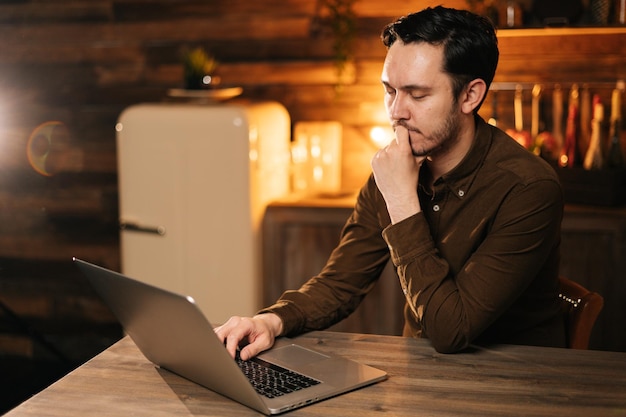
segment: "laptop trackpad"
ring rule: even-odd
[[[286,364],[290,366],[302,366],[314,362],[318,362],[322,360],[329,359],[329,357],[320,353],[304,348],[304,347],[292,344],[274,349],[266,352],[259,356],[260,358],[274,362]]]

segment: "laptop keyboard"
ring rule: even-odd
[[[265,361],[256,357],[246,361],[240,359],[237,354],[236,361],[237,363],[258,393],[269,398],[274,398],[315,385],[319,384],[320,381]]]

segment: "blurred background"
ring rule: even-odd
[[[557,165],[567,186],[570,207],[564,225],[563,272],[605,296],[605,307],[593,348],[626,351],[626,339],[621,326],[626,317],[626,269],[623,258],[626,236],[623,171],[605,165],[586,170],[582,165],[590,142],[594,103],[603,103],[603,119],[596,126],[604,150],[613,136],[624,153],[623,125],[611,123],[624,114],[621,104],[626,68],[626,32],[623,1],[486,1],[267,0],[260,2],[233,0],[0,0],[0,383],[0,412],[7,410],[114,343],[123,335],[120,327],[70,263],[74,255],[114,270],[121,271],[118,157],[116,141],[118,118],[127,107],[144,102],[176,104],[199,100],[197,96],[173,93],[186,90],[182,52],[199,46],[218,62],[205,89],[241,88],[241,92],[223,103],[278,102],[288,111],[292,151],[291,192],[317,199],[318,219],[323,218],[325,206],[349,208],[349,200],[368,177],[370,157],[389,137],[379,78],[385,50],[379,39],[382,27],[399,16],[436,4],[475,10],[498,23],[501,53],[499,71],[480,115],[510,132],[530,132],[531,140],[524,145]],[[335,172],[323,185],[314,186],[316,168],[301,164],[314,154],[306,135],[311,126],[332,139]],[[567,119],[574,92],[578,100],[578,117],[586,117],[575,133],[578,157],[558,166],[567,131]],[[296,234],[302,243],[321,242],[333,247],[343,214],[312,231],[308,222]],[[543,149],[537,138],[544,131],[559,145]],[[314,264],[297,279],[305,279],[320,265]],[[326,252],[308,256],[324,262]]]

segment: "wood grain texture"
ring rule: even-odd
[[[292,416],[351,416],[374,415],[413,416],[417,415],[438,416],[590,416],[626,415],[626,353],[616,353],[504,345],[487,348],[474,348],[465,353],[446,355],[436,353],[427,341],[398,337],[322,332],[314,332],[298,338],[298,342],[319,351],[342,355],[385,370],[390,377],[386,381],[291,412]],[[130,339],[126,338],[88,363],[8,413],[7,417],[47,416],[69,417],[95,414],[106,417],[123,415],[144,416],[258,416],[256,412],[168,372],[156,368],[143,357]]]
[[[116,172],[115,123],[123,109],[138,102],[165,101],[167,89],[182,86],[181,48],[191,45],[201,45],[216,55],[221,64],[218,70],[224,84],[244,86],[243,100],[277,100],[287,107],[293,122],[312,120],[338,120],[344,125],[344,188],[353,190],[359,187],[369,171],[369,159],[374,150],[362,146],[369,128],[374,123],[385,123],[380,84],[380,73],[385,50],[379,38],[382,27],[397,16],[440,3],[453,7],[467,7],[467,1],[389,1],[361,0],[355,3],[357,26],[353,66],[339,78],[334,63],[332,32],[328,26],[327,11],[308,0],[251,2],[242,0],[186,1],[146,0],[59,0],[44,2],[26,0],[0,4],[0,105],[3,115],[0,131],[0,163],[3,168],[1,183],[20,184],[21,192],[10,192],[9,198],[25,200],[19,206],[33,200],[27,194],[39,193],[31,184],[43,182],[29,166],[24,155],[27,138],[36,127],[49,120],[58,120],[66,125],[71,135],[71,150],[83,155],[84,164],[74,170],[74,182],[82,175]],[[502,53],[496,82],[601,82],[607,85],[625,76],[626,54],[623,28],[593,28],[589,29],[543,29],[501,30],[499,34]],[[42,258],[35,242],[42,239],[65,241],[71,224],[59,227],[53,223],[41,232],[47,236],[33,236],[33,249],[24,248],[20,258],[36,260]],[[116,228],[109,219],[117,217],[116,208],[104,202],[98,212],[87,203],[83,215],[105,228]],[[62,190],[53,185],[49,192],[39,197],[42,207],[52,205],[54,199],[93,199],[76,187],[76,194],[61,196]],[[504,127],[512,122],[512,99],[501,93],[499,114]],[[102,193],[101,202],[117,184],[112,175],[108,183],[84,182],[80,186]],[[25,218],[13,205],[0,205],[2,219]],[[0,256],[15,256],[10,234],[0,244]],[[489,99],[481,112],[487,116],[492,111]],[[609,87],[599,91],[608,101]],[[94,234],[94,248],[102,244]],[[548,114],[544,122],[552,123]]]

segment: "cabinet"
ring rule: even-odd
[[[601,294],[605,300],[605,306],[595,326],[589,348],[603,350],[626,351],[626,333],[622,330],[626,316],[626,208],[602,208],[583,206],[567,205],[562,226],[561,270],[562,274]],[[342,226],[352,211],[354,196],[340,199],[285,200],[272,203],[267,207],[263,222],[263,271],[264,281],[263,300],[266,305],[275,301],[285,289],[296,289],[306,280],[319,272],[337,243]],[[352,332],[391,334],[400,335],[402,330],[404,299],[394,270],[388,265],[377,285],[350,317],[334,326],[333,330]]]
[[[297,289],[303,283],[321,270],[332,251],[338,243],[341,230],[352,210],[354,198],[336,199],[296,200],[271,203],[266,210],[263,222],[263,301],[265,305],[272,304],[286,289]],[[332,327],[332,330],[350,332],[398,335],[402,334],[404,297],[400,288],[396,274],[391,264],[388,264],[377,284],[351,316]]]

